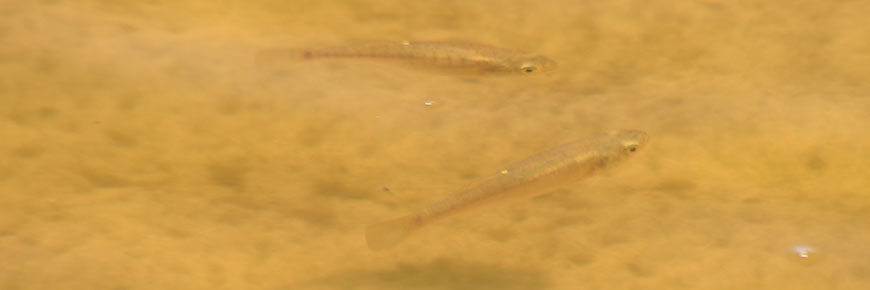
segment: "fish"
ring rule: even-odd
[[[556,190],[588,177],[604,169],[609,168],[633,156],[646,146],[650,139],[647,133],[637,130],[622,130],[596,137],[565,144],[543,152],[503,168],[482,181],[413,213],[394,219],[368,226],[365,230],[366,242],[370,250],[379,251],[394,247],[415,232],[435,222],[519,198],[528,198]]]
[[[343,59],[365,59],[404,64],[413,67],[423,68],[452,73],[486,75],[533,75],[551,71],[557,67],[556,62],[544,55],[509,50],[481,44],[466,42],[405,42],[373,43],[354,45],[308,48],[290,48],[267,50],[259,53],[257,58],[260,65],[269,65],[284,64],[288,60]]]

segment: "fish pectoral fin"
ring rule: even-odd
[[[367,244],[370,249],[376,251],[392,248],[404,240],[419,228],[415,215],[408,215],[399,218],[371,225],[367,227],[365,231]]]

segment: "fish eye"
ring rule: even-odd
[[[625,145],[625,151],[629,153],[631,153],[636,152],[638,148],[638,144],[634,143],[630,143]]]

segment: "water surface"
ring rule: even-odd
[[[0,253],[0,289],[870,289],[870,121],[870,5],[861,1],[475,1],[384,1],[143,1],[19,1],[0,5]],[[548,195],[439,224],[388,252],[372,252],[365,247],[365,225],[411,212],[467,186],[499,168],[560,144],[617,129],[646,130],[653,139],[638,157],[611,172]],[[470,41],[546,55],[560,64],[554,72],[535,77],[495,77],[453,76],[374,62],[334,60],[300,63],[279,71],[264,71],[254,66],[256,52],[275,48],[385,41]]]

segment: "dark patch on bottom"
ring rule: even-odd
[[[650,266],[642,263],[630,262],[625,265],[626,269],[635,276],[640,277],[646,277],[650,276],[653,272],[654,269]]]
[[[207,168],[210,180],[213,184],[221,186],[240,192],[244,191],[246,185],[247,175],[249,170],[244,160],[236,160],[234,161],[223,161],[210,164]]]
[[[86,168],[79,171],[79,174],[92,184],[93,186],[107,188],[128,186],[134,184],[124,176],[112,172],[97,170]]]
[[[587,254],[581,253],[577,254],[567,256],[567,260],[572,264],[577,267],[580,267],[585,266],[591,263],[595,260],[593,256]]]
[[[313,226],[317,226],[322,228],[335,226],[337,222],[337,218],[336,214],[331,207],[327,207],[322,205],[314,206],[309,205],[308,207],[302,206],[287,209],[285,214],[291,217],[305,222]]]
[[[369,197],[372,195],[367,189],[350,187],[347,183],[336,179],[318,179],[313,181],[313,187],[312,189],[315,194],[320,197],[332,197],[342,199],[364,199]]]
[[[402,289],[427,289],[476,290],[497,289],[501,290],[522,289],[548,289],[552,284],[541,271],[526,269],[514,269],[491,265],[464,262],[445,259],[441,259],[424,264],[401,264],[393,269],[379,270],[349,270],[341,272],[308,282],[305,286],[297,289]]]

